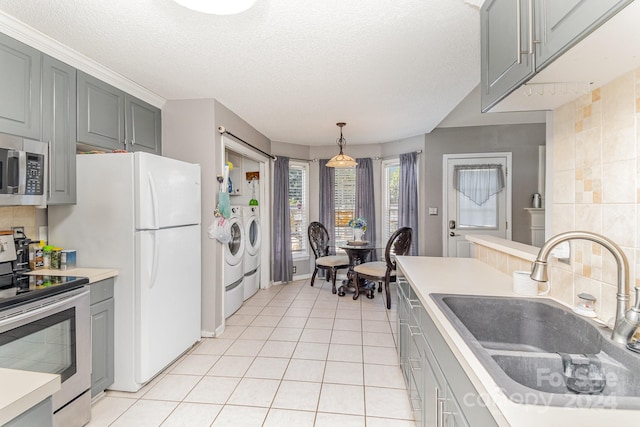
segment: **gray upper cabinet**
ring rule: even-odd
[[[12,134],[37,140],[41,140],[41,112],[40,105],[41,83],[41,61],[42,56],[39,51],[0,33],[0,132]]]
[[[156,154],[161,154],[161,110],[110,85],[96,78],[78,71],[78,142],[109,150],[145,151]]]
[[[536,0],[536,20],[538,24],[537,35],[536,66],[538,71],[558,56],[594,30],[633,0]]]
[[[483,113],[513,89],[534,75],[534,59],[532,55],[526,54],[527,44],[527,35],[529,31],[529,10],[527,6],[527,0],[486,0],[481,9],[481,100]]]
[[[157,154],[161,154],[161,110],[137,98],[127,95],[125,99],[126,121],[126,130],[127,140],[129,144],[129,151],[143,151]]]
[[[50,144],[49,192],[48,204],[76,204],[76,68],[43,54],[42,75],[42,139]]]
[[[486,0],[480,10],[481,28],[481,97],[482,111],[485,112],[534,75],[634,0]]]
[[[78,142],[110,150],[125,149],[125,135],[124,92],[88,74],[78,71],[77,85],[78,95],[77,134]]]

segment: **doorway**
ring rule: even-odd
[[[232,199],[231,204],[249,205],[249,198],[259,200],[258,219],[261,224],[271,224],[270,214],[271,210],[270,202],[271,172],[271,163],[269,158],[234,140],[223,135],[222,138],[222,145],[221,158],[224,162],[226,151],[230,151],[236,154],[241,159],[248,160],[252,163],[257,165],[259,175],[259,179],[258,183],[247,181],[243,171],[239,174],[234,188],[241,188],[243,195],[236,192]],[[270,255],[270,246],[264,243],[270,241],[270,231],[268,227],[262,227],[262,232],[260,254],[261,263],[259,271],[260,277],[259,283],[261,288],[267,288],[271,286]]]
[[[466,240],[466,235],[471,234],[488,235],[511,240],[511,172],[512,153],[508,152],[492,153],[447,154],[443,156],[443,255],[449,257],[471,257],[471,242]]]

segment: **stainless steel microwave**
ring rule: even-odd
[[[33,205],[45,207],[47,200],[48,152],[48,144],[42,142],[0,133],[0,206],[25,205]]]

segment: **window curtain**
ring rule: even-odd
[[[491,196],[500,192],[504,187],[504,175],[501,164],[479,164],[475,165],[458,165],[454,166],[453,184],[455,188],[479,206],[485,203]]]
[[[412,243],[410,248],[409,255],[418,255],[418,182],[417,161],[418,153],[412,152],[410,153],[400,154],[399,158],[400,164],[400,183],[398,199],[398,228],[407,226],[412,228]]]
[[[274,164],[274,183],[273,214],[273,234],[272,249],[273,259],[272,269],[274,282],[291,282],[293,278],[293,260],[291,248],[290,221],[289,192],[289,157],[278,156]]]
[[[328,167],[326,165],[329,159],[319,159],[319,220],[326,228],[332,243],[335,229],[335,202],[334,198],[335,192],[335,173],[334,168]],[[331,246],[330,249],[330,254],[335,254],[335,247]],[[324,269],[319,272],[324,274]]]
[[[360,217],[365,219],[367,223],[364,239],[374,243],[376,242],[376,222],[375,211],[373,167],[371,158],[357,158],[356,176],[355,205],[355,216]],[[370,257],[371,261],[377,260],[376,252],[372,252]]]

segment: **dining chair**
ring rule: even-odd
[[[412,239],[412,229],[409,227],[402,227],[394,232],[387,242],[385,249],[385,262],[381,261],[365,263],[358,265],[353,268],[355,275],[354,284],[355,282],[355,293],[353,298],[356,299],[359,295],[359,279],[365,279],[378,281],[379,285],[378,291],[380,292],[382,283],[384,283],[387,310],[391,308],[390,287],[390,282],[395,281],[396,275],[396,264],[395,257],[405,255],[409,252]]]
[[[308,234],[309,242],[315,257],[315,266],[311,281],[311,286],[314,286],[315,277],[320,269],[328,271],[332,282],[332,293],[337,294],[336,283],[337,270],[347,268],[350,266],[349,258],[345,255],[329,255],[329,243],[330,237],[324,225],[319,222],[315,221],[310,223],[308,230]]]

